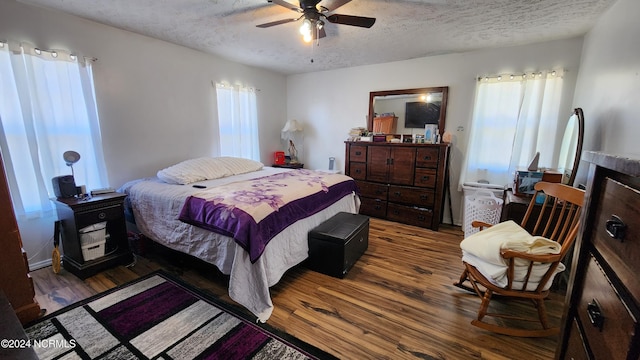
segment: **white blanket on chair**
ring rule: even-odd
[[[539,236],[532,236],[524,229],[512,221],[507,221],[492,226],[474,234],[463,240],[460,245],[463,253],[462,260],[474,266],[488,279],[497,286],[505,287],[508,281],[507,276],[508,262],[500,254],[501,249],[509,249],[531,254],[559,254],[562,246],[555,241]],[[531,276],[527,285],[527,290],[533,290],[537,287],[538,283],[549,267],[549,264],[534,264]],[[513,285],[514,289],[521,288],[527,272],[528,261],[516,259],[515,274]],[[561,263],[554,275],[566,269]],[[553,281],[549,281],[545,286],[547,290]]]

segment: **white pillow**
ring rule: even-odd
[[[187,184],[204,180],[221,178],[227,176],[233,175],[229,168],[215,158],[205,157],[187,160],[186,160],[157,172],[157,177],[164,182],[171,184]]]
[[[220,157],[215,159],[217,160],[224,166],[234,175],[242,174],[250,172],[257,171],[263,168],[264,164],[260,162],[248,159],[243,158],[231,157]]]

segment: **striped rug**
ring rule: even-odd
[[[42,359],[277,359],[322,359],[334,357],[293,337],[278,331],[265,324],[257,324],[234,311],[231,307],[204,294],[166,273],[156,272],[145,277],[59,310],[28,326],[26,331],[38,356]]]

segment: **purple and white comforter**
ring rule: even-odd
[[[344,175],[305,170],[297,170],[253,179],[208,189],[187,198],[181,212],[179,219],[190,224],[231,237],[249,253],[252,264],[260,257],[270,240],[284,229],[299,220],[319,212],[349,194],[356,192],[356,185],[353,179]]]

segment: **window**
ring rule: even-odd
[[[72,173],[63,160],[63,152],[71,150],[81,153],[81,159],[74,167],[75,182],[79,185],[86,185],[88,189],[107,186],[107,177],[103,157],[100,130],[93,86],[91,62],[65,52],[43,51],[25,44],[19,45],[2,43],[0,50],[0,146],[8,178],[15,211],[18,216],[27,215],[36,217],[53,208],[49,198],[54,196],[51,178]]]
[[[239,157],[260,161],[256,99],[256,94],[254,89],[236,86],[232,86],[221,84],[216,84],[217,101],[220,138],[220,155]]]
[[[484,78],[478,80],[470,137],[461,178],[462,182],[474,182],[485,180],[492,184],[504,185],[511,184],[515,172],[518,168],[527,167],[537,152],[540,152],[539,167],[553,168],[557,166],[557,156],[559,151],[556,147],[558,130],[559,109],[562,92],[562,76],[554,72],[518,76],[513,79],[495,78]]]

